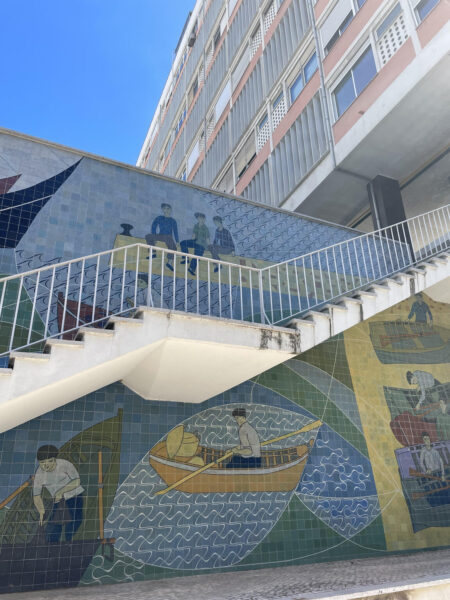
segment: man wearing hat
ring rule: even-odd
[[[230,232],[223,225],[222,218],[216,215],[213,219],[216,229],[213,244],[208,247],[213,259],[220,260],[219,254],[230,254],[234,255],[235,251],[235,245]],[[214,272],[219,271],[219,266],[215,265]]]
[[[191,248],[196,256],[203,256],[205,249],[210,243],[210,235],[209,230],[205,223],[206,219],[206,215],[200,212],[196,212],[195,215],[197,222],[194,226],[193,231],[193,239],[181,241],[180,246],[182,252],[188,253]],[[191,275],[195,275],[196,272],[197,260],[194,258],[190,260],[190,266],[188,270]],[[183,257],[181,264],[185,264],[185,260]]]
[[[231,459],[227,464],[227,469],[246,468],[256,468],[261,467],[261,445],[258,434],[246,419],[246,412],[245,408],[237,408],[233,410],[232,414],[239,428],[239,436],[240,444],[233,449],[233,455]]]
[[[147,234],[145,238],[148,245],[153,245],[157,242],[164,242],[169,250],[177,250],[177,243],[179,242],[178,231],[176,220],[172,216],[172,206],[164,202],[161,206],[163,214],[155,218],[152,224],[151,230],[151,234]],[[169,269],[173,271],[173,255],[168,255],[168,261],[166,265]]]

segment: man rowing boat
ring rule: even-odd
[[[240,444],[232,449],[233,455],[231,459],[227,464],[227,469],[246,468],[256,468],[261,467],[261,443],[257,432],[246,419],[246,412],[245,408],[237,408],[231,413],[239,427],[239,436]]]

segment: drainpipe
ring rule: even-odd
[[[312,0],[306,0],[308,10],[315,43],[317,60],[320,79],[320,90],[324,115],[325,125],[332,161],[333,170],[337,167],[334,143],[331,124],[329,103],[325,87],[325,81],[323,68],[321,47],[319,43],[319,38],[315,20],[314,12],[312,4]]]

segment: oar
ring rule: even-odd
[[[30,476],[30,478],[22,484],[4,500],[0,503],[0,509],[4,508],[10,502],[27,487],[31,484],[33,480],[33,476]]]
[[[416,492],[412,494],[412,499],[414,500],[419,499],[438,492],[445,491],[450,489],[450,485],[447,485],[443,487],[439,487],[428,491],[422,492]]]
[[[162,495],[174,489],[189,480],[210,468],[222,462],[234,454],[232,450],[226,452],[222,457],[200,468],[165,488],[156,492],[155,495]],[[265,446],[299,434],[304,433],[322,426],[322,421],[317,420],[296,431],[282,435],[272,439],[261,442],[261,446]]]
[[[419,471],[413,470],[415,469],[410,468],[409,474],[411,476],[423,478],[427,478],[428,479],[441,481],[443,479],[440,477],[431,475],[423,473]]]

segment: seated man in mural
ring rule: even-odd
[[[414,315],[415,317],[415,324],[427,324],[427,317],[429,317],[430,325],[431,325],[433,321],[433,317],[428,304],[424,301],[422,293],[416,294],[416,299],[413,303],[409,314],[407,318],[411,320]]]
[[[406,377],[409,384],[417,386],[417,390],[420,394],[419,400],[415,406],[415,411],[419,411],[428,404],[433,403],[438,404],[441,393],[445,393],[442,384],[429,372],[418,370],[412,372],[407,370]]]
[[[193,239],[187,240],[182,240],[180,244],[181,252],[188,253],[190,249],[194,249],[194,254],[198,256],[203,256],[205,250],[210,244],[210,235],[209,230],[205,223],[207,217],[202,213],[198,212],[194,214],[198,222],[194,225],[193,232]],[[190,260],[190,265],[188,270],[191,275],[195,275],[196,272],[197,260],[194,258]],[[180,263],[185,265],[185,259],[183,258]]]
[[[246,419],[246,412],[245,408],[238,408],[233,410],[232,414],[239,428],[239,436],[240,444],[233,448],[233,456],[227,465],[227,468],[257,468],[261,466],[261,445],[258,434]]]
[[[151,227],[151,234],[147,234],[145,237],[147,244],[153,245],[157,242],[164,242],[169,250],[177,250],[177,245],[179,241],[177,224],[176,220],[172,217],[172,206],[164,202],[161,206],[163,214],[155,218]],[[168,254],[167,258],[168,260],[166,266],[173,271],[173,255]],[[156,257],[156,253],[154,253],[152,257]]]
[[[229,254],[234,255],[235,251],[235,245],[232,236],[228,229],[224,228],[221,216],[215,216],[213,219],[216,229],[215,236],[212,244],[208,248],[211,253],[213,259],[220,260],[220,254]],[[213,272],[218,272],[220,266],[216,265]]]
[[[420,464],[422,472],[431,475],[442,478],[442,481],[445,481],[445,473],[444,464],[442,458],[437,450],[431,446],[431,442],[430,437],[427,432],[423,432],[422,436],[424,445],[420,454]]]
[[[39,514],[39,520],[41,527],[44,523],[45,509],[42,497],[42,491],[45,487],[53,499],[53,506],[46,525],[45,531],[46,541],[50,543],[59,543],[64,526],[65,541],[70,542],[82,523],[83,513],[83,495],[84,489],[80,483],[80,476],[73,464],[68,461],[58,458],[58,449],[52,445],[44,445],[37,450],[37,458],[39,465],[34,478],[33,489],[33,496],[34,504]]]

